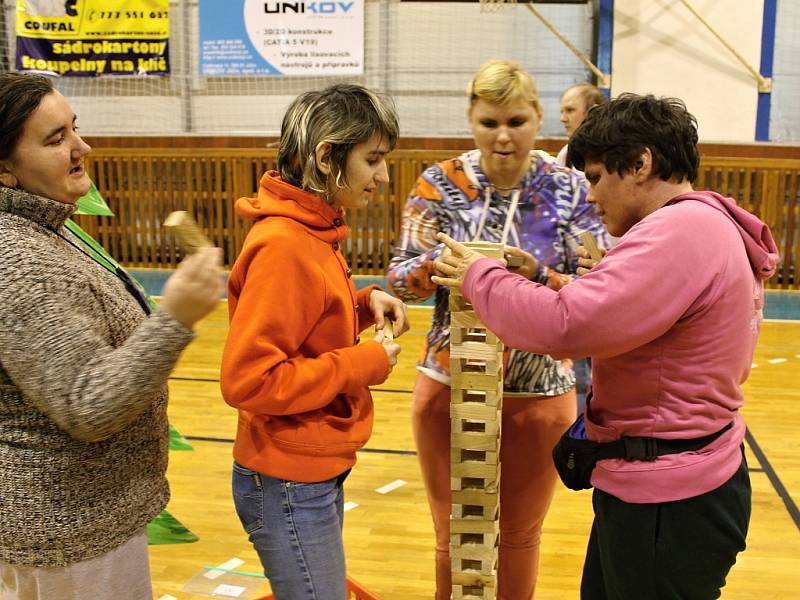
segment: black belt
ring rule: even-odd
[[[687,439],[664,439],[648,437],[625,437],[612,442],[597,442],[597,448],[598,452],[597,456],[598,460],[617,458],[622,458],[628,461],[638,460],[645,461],[654,461],[659,456],[697,450],[702,448],[709,444],[731,428],[733,423],[731,422],[717,432],[699,438]]]

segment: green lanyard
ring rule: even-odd
[[[68,219],[63,226],[79,240],[81,246],[77,248],[83,252],[93,260],[120,279],[128,291],[138,302],[146,314],[150,314],[157,306],[156,302],[148,295],[143,286],[126,272],[123,267],[116,262],[100,243],[95,240],[72,220]],[[73,245],[71,241],[65,238],[67,242]]]

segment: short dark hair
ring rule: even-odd
[[[577,168],[583,170],[587,161],[601,162],[609,172],[615,172],[622,175],[632,170],[642,151],[648,147],[653,157],[653,169],[655,174],[665,181],[675,178],[692,182],[696,179],[699,165],[697,123],[695,117],[688,112],[684,103],[678,98],[657,98],[652,95],[640,95],[625,92],[615,99],[593,108],[569,140],[567,160]]]
[[[49,78],[40,75],[13,73],[0,73],[0,160],[5,160],[11,157],[23,132],[25,124],[30,116],[39,106],[44,96],[55,91],[52,82]]]
[[[346,185],[345,169],[348,156],[353,147],[368,140],[376,134],[388,142],[389,147],[393,150],[399,136],[399,127],[396,113],[392,101],[360,85],[352,84],[334,84],[320,91],[309,91],[297,97],[289,107],[283,119],[277,159],[278,170],[283,180],[303,189],[323,196],[326,192],[326,176],[316,167],[315,150],[319,143],[326,142],[331,145],[331,164],[336,186]]]

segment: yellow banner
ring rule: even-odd
[[[169,37],[169,0],[17,0],[16,33],[25,37],[49,39],[62,38],[68,39],[91,38],[120,39],[133,38],[148,39]]]
[[[114,75],[168,75],[169,0],[17,0],[16,20],[17,46],[16,66],[18,71],[33,71],[65,76]]]

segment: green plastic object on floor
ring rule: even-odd
[[[169,450],[186,451],[191,451],[193,448],[182,434],[179,433],[175,427],[170,424],[169,429],[169,435],[170,439],[169,446]]]
[[[160,545],[190,543],[196,542],[200,539],[189,530],[169,513],[165,510],[147,525],[147,531],[148,545]]]

